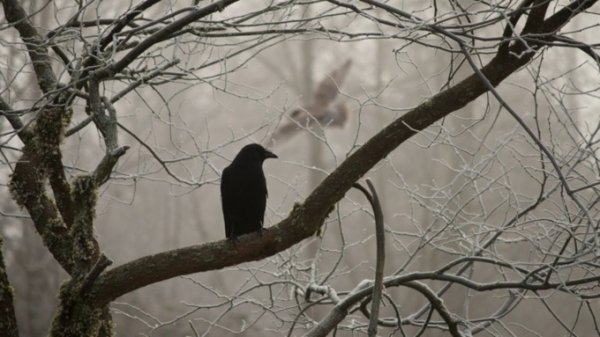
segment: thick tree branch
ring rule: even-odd
[[[16,165],[11,184],[11,191],[18,203],[27,209],[33,221],[37,231],[42,237],[46,246],[56,259],[69,274],[72,270],[71,251],[72,251],[71,240],[65,238],[68,229],[60,217],[54,204],[46,194],[44,190],[43,183],[39,182],[36,178],[38,174],[36,163],[29,161],[25,154]],[[20,193],[19,197],[15,193]]]
[[[243,236],[240,243],[235,246],[224,240],[175,250],[141,258],[110,270],[100,276],[96,284],[96,302],[104,304],[124,294],[144,286],[180,275],[217,269],[267,257],[284,250],[306,238],[312,236],[321,225],[334,204],[342,198],[348,189],[377,163],[405,141],[428,126],[469,103],[489,90],[477,74],[473,74],[449,89],[439,93],[393,122],[382,130],[351,155],[318,186],[308,197],[302,206],[298,207],[284,220],[266,231],[262,237],[251,235]],[[533,53],[518,58],[523,46],[514,46],[512,53],[494,58],[480,70],[494,87],[508,76],[531,60]]]
[[[553,33],[558,30],[567,23],[575,16],[584,11],[588,9],[598,1],[596,0],[576,0],[567,5],[544,21],[543,26],[543,32],[549,33]]]
[[[18,329],[16,320],[14,303],[13,298],[13,290],[8,280],[2,252],[2,239],[0,236],[0,336],[9,337],[18,337]]]
[[[31,148],[30,154],[36,158],[35,161],[39,161],[42,166],[37,169],[47,173],[56,203],[58,209],[64,222],[68,227],[72,225],[73,219],[73,211],[70,186],[65,173],[60,146],[62,141],[64,128],[70,121],[72,110],[69,109],[65,110],[64,107],[48,106],[40,112],[33,131],[34,135],[34,144]]]
[[[15,26],[19,33],[28,50],[32,65],[36,74],[38,84],[43,93],[48,93],[56,88],[57,81],[52,69],[51,62],[47,49],[43,45],[43,40],[31,23],[27,14],[18,1],[14,0],[2,0],[3,7],[6,19],[11,24]]]
[[[510,38],[513,36],[515,27],[516,27],[518,21],[525,11],[531,4],[534,0],[523,0],[519,5],[510,18],[506,24],[503,34],[503,40],[500,44],[497,52],[501,55],[507,54],[511,40]]]
[[[537,0],[532,4],[530,13],[528,18],[523,29],[523,34],[536,33],[540,32],[543,28],[543,23],[550,0]]]
[[[72,268],[70,256],[71,250],[70,240],[65,240],[64,238],[67,228],[61,219],[53,202],[49,199],[44,190],[43,182],[39,181],[38,162],[31,161],[26,152],[15,166],[15,170],[10,185],[11,191],[17,203],[27,209],[35,225],[36,229],[44,239],[44,242],[50,251],[65,270],[69,273]]]

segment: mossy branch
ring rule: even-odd
[[[84,278],[82,284],[80,291],[80,295],[85,296],[89,291],[92,286],[98,277],[106,268],[112,264],[111,260],[103,254],[101,254],[96,262],[91,269]]]
[[[73,225],[70,231],[70,235],[73,241],[73,249],[72,256],[75,265],[75,269],[73,275],[79,277],[89,272],[92,268],[94,263],[100,256],[100,251],[98,243],[94,236],[94,229],[93,227],[95,216],[97,197],[97,186],[95,178],[90,175],[76,177],[73,182],[73,196],[75,213]]]
[[[18,328],[16,320],[13,297],[13,289],[10,285],[7,275],[2,252],[2,239],[0,236],[0,336],[11,337],[19,337]]]
[[[41,236],[46,246],[55,258],[68,273],[72,273],[73,265],[71,260],[72,242],[68,236],[68,232],[67,227],[63,221],[54,202],[47,196],[44,185],[45,181],[45,174],[39,159],[34,150],[34,146],[25,145],[22,155],[15,167],[9,186],[11,194],[16,202],[21,206],[27,209],[38,232]]]
[[[73,209],[70,186],[67,179],[62,161],[62,154],[60,148],[63,138],[65,127],[69,124],[72,114],[72,109],[66,109],[62,106],[48,106],[40,112],[37,119],[33,130],[34,136],[33,143],[31,147],[31,154],[39,164],[38,170],[43,174],[47,175],[55,198],[58,209],[66,226],[71,227],[73,220]]]

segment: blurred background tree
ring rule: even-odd
[[[600,334],[598,209],[600,168],[598,157],[598,60],[596,0],[528,0],[491,3],[476,1],[224,1],[166,2],[155,0],[128,2],[91,0],[86,2],[2,0],[0,83],[0,234],[3,239],[0,274],[0,336],[130,336],[325,335],[468,336],[568,336]],[[281,158],[265,165],[269,189],[267,231],[263,237],[249,235],[234,247],[224,237],[218,190],[220,173],[242,146],[253,141],[267,145]],[[376,240],[375,209],[352,185],[365,175],[373,179],[382,209],[384,240]],[[378,315],[370,316],[374,274],[383,267],[383,296]],[[385,266],[375,262],[385,255]],[[323,223],[321,235],[313,235]]]

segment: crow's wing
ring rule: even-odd
[[[249,233],[257,231],[261,229],[264,221],[264,214],[266,207],[266,200],[267,196],[266,183],[263,171],[262,170],[262,165],[250,165],[245,167],[243,181],[240,181],[240,199],[244,200],[239,212],[243,215],[243,222],[240,227],[240,232],[245,233]]]
[[[227,238],[235,237],[234,229],[236,221],[236,215],[239,212],[237,204],[239,202],[236,198],[236,180],[235,171],[230,165],[223,170],[221,181],[221,189],[222,209],[224,217],[225,229],[225,234]]]
[[[263,225],[267,194],[266,185],[266,181],[260,164],[244,163],[234,163],[223,170],[221,182],[221,192],[222,204],[225,226],[225,233],[227,238],[234,238],[240,235],[257,231],[261,229]]]

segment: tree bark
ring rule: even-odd
[[[8,280],[2,252],[2,239],[0,236],[0,336],[13,337],[18,337],[18,330],[15,313],[13,297],[13,290]]]

